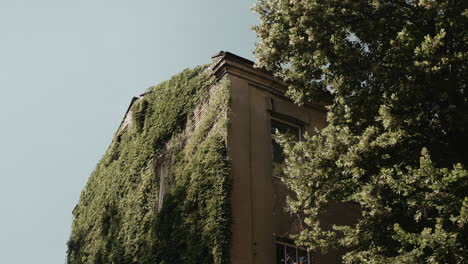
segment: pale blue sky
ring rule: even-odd
[[[257,23],[257,17],[249,10],[255,0],[40,0],[0,0],[0,235],[0,264],[44,264],[65,263],[66,246],[72,221],[71,212],[75,205],[90,173],[106,149],[132,97],[145,91],[147,87],[157,84],[183,69],[210,62],[211,56],[221,50],[228,50],[251,60],[256,37],[248,27]]]

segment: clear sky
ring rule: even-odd
[[[0,264],[44,264],[65,263],[66,245],[71,228],[72,217],[71,213],[90,174],[108,146],[132,97],[186,68],[211,62],[211,56],[221,50],[227,50],[251,60],[256,36],[248,27],[257,23],[257,17],[249,10],[255,0],[9,0],[0,0]]]

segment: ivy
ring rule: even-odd
[[[227,117],[229,98],[229,83],[223,80],[217,84],[210,70],[205,65],[194,69],[186,70],[167,81],[150,88],[145,95],[134,103],[130,110],[132,121],[130,126],[117,132],[107,151],[91,175],[75,209],[72,231],[68,244],[68,263],[220,263],[229,263],[230,223],[230,195],[229,164],[226,147]],[[159,178],[154,167],[163,162],[167,172],[165,176],[169,184],[165,193],[163,207],[158,211]]]

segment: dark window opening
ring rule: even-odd
[[[278,119],[271,119],[271,123],[272,145],[272,158],[274,163],[283,163],[285,158],[282,147],[278,144],[274,138],[276,131],[278,131],[282,134],[285,134],[291,137],[296,142],[301,140],[301,130],[300,126],[287,122],[276,120]]]

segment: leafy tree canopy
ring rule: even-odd
[[[320,99],[323,94],[332,93],[333,103],[329,106],[328,125],[325,129],[297,144],[284,143],[287,156],[284,181],[297,195],[287,204],[291,212],[305,214],[306,228],[297,239],[311,249],[326,251],[333,248],[344,248],[348,253],[344,255],[344,263],[468,263],[468,216],[467,137],[468,117],[467,86],[468,1],[452,0],[258,0],[254,10],[260,17],[260,24],[254,28],[260,40],[255,51],[258,66],[266,68],[289,83],[289,96],[298,103],[305,103]],[[331,201],[359,206],[360,216],[353,225],[337,225],[327,229],[320,220],[329,207]]]

